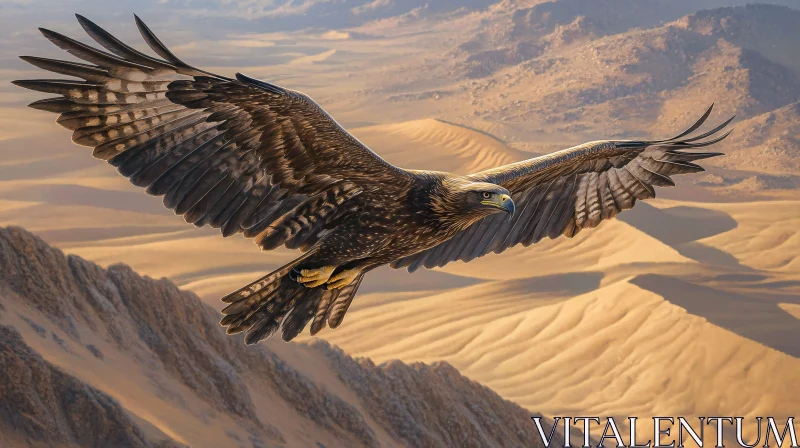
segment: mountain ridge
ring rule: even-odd
[[[0,353],[17,353],[0,358],[4,363],[31,366],[19,353],[34,353],[27,358],[41,357],[42,371],[52,372],[72,389],[88,390],[112,410],[112,429],[126,424],[132,429],[121,433],[145,448],[157,442],[141,438],[145,430],[124,418],[125,413],[169,436],[175,446],[213,446],[227,440],[224,446],[264,446],[318,443],[329,446],[537,446],[529,412],[463,377],[447,363],[407,365],[398,361],[377,365],[366,359],[355,360],[323,341],[295,345],[275,341],[248,349],[236,338],[226,336],[217,323],[217,313],[192,293],[182,291],[165,279],[156,280],[139,276],[121,263],[104,269],[77,256],[68,256],[19,227],[0,228],[0,324],[8,334],[18,333],[22,337],[10,337],[15,351],[0,346]],[[68,446],[113,446],[99,439],[83,445],[83,440],[54,424],[41,428],[41,433]],[[35,440],[28,431],[13,433],[35,446],[50,439]],[[57,406],[42,405],[41,412],[63,413],[62,420],[70,413]],[[0,422],[17,427],[10,413],[0,413]],[[12,394],[7,404],[14,409],[22,398]],[[159,408],[171,408],[173,414]]]

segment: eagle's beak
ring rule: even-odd
[[[515,206],[513,201],[509,195],[505,194],[499,195],[493,195],[492,199],[483,201],[482,200],[482,204],[492,206],[504,211],[508,213],[513,216],[515,210]]]
[[[511,216],[513,216],[515,211],[515,205],[513,201],[509,195],[504,194],[500,196],[500,208],[506,212]]]

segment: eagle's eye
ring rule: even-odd
[[[484,199],[488,199],[491,198],[491,193],[487,192],[483,192],[482,195],[482,196]]]

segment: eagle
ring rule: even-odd
[[[465,262],[519,245],[528,246],[544,238],[571,237],[633,207],[636,201],[655,197],[655,187],[675,185],[670,176],[704,171],[694,162],[722,154],[696,150],[723,140],[731,131],[720,135],[733,118],[706,132],[697,131],[710,115],[713,105],[685,131],[667,140],[598,140],[545,155],[468,175],[405,169],[390,164],[344,129],[312,99],[302,93],[238,73],[231,78],[192,67],[174,55],[137,16],[133,16],[142,37],[159,58],[137,51],[81,15],[76,15],[81,26],[106,52],[47,29],[39,29],[48,40],[84,62],[21,56],[28,64],[72,78],[13,81],[17,86],[58,96],[33,102],[29,107],[59,114],[56,123],[72,131],[72,142],[93,148],[93,156],[112,165],[133,184],[162,199],[164,205],[193,225],[220,229],[224,237],[242,233],[264,251],[284,247],[301,251],[295,260],[224,297],[221,324],[230,335],[245,332],[244,343],[253,345],[280,331],[283,340],[291,341],[310,323],[310,334],[339,326],[367,272],[384,265],[409,270],[440,267],[455,261]]]

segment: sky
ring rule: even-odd
[[[19,55],[31,55],[61,59],[73,59],[44,38],[36,28],[44,27],[98,47],[84,32],[74,17],[75,12],[82,14],[133,47],[151,53],[136,29],[133,14],[138,14],[169,48],[194,65],[221,68],[221,72],[228,74],[247,67],[277,64],[300,56],[319,54],[329,48],[293,42],[287,35],[275,36],[276,28],[268,23],[278,21],[273,17],[235,17],[230,11],[242,14],[242,8],[251,7],[260,14],[266,11],[277,11],[287,5],[268,0],[261,1],[247,0],[166,0],[110,1],[88,0],[61,1],[55,0],[0,0],[0,73],[0,108],[21,107],[43,95],[24,91],[10,84],[13,79],[42,77],[44,73],[18,59]],[[301,14],[296,11],[283,8],[283,14]],[[288,2],[294,7],[296,2]]]
[[[298,45],[288,35],[277,39],[269,33],[312,29],[321,32],[355,26],[374,19],[413,13],[422,9],[438,12],[488,6],[496,0],[344,0],[44,0],[0,0],[0,87],[0,106],[20,106],[20,101],[9,103],[9,99],[20,99],[8,83],[23,70],[29,70],[28,66],[16,57],[20,55],[33,55],[63,59],[63,53],[48,42],[38,33],[37,28],[44,27],[95,45],[85,34],[73,16],[79,13],[94,21],[125,42],[139,49],[146,49],[135,27],[132,14],[138,14],[168,46],[195,65],[234,68],[282,63],[300,56],[319,54],[327,49],[306,44]]]

